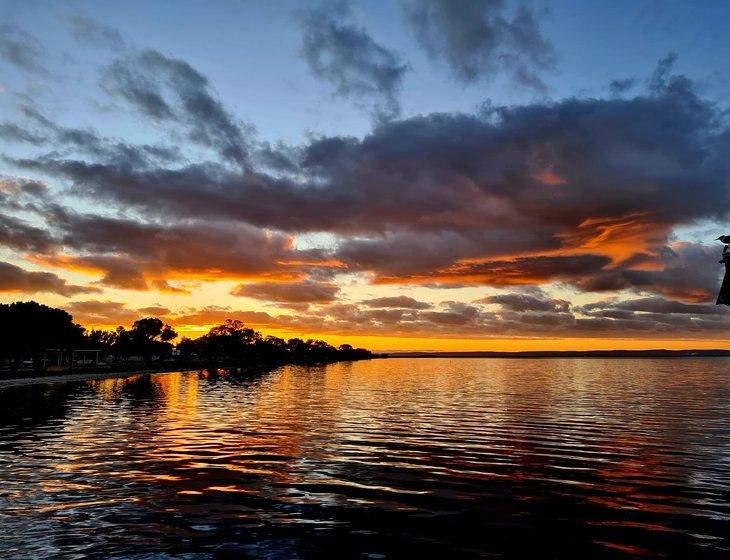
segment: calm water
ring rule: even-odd
[[[627,558],[633,557],[730,558],[730,359],[600,360],[392,359],[314,368],[286,367],[264,375],[177,373],[107,380],[11,386],[0,380],[0,558],[299,558],[466,557]]]

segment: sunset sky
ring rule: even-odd
[[[198,336],[227,318],[237,318],[266,333],[351,342],[377,350],[497,350],[728,347],[730,308],[713,305],[722,276],[718,235],[730,233],[730,131],[728,124],[730,3],[649,0],[516,2],[498,0],[232,1],[128,2],[0,0],[0,301],[33,300],[67,309],[83,326],[113,328],[146,316],[159,316],[186,336]]]

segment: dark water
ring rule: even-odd
[[[400,557],[629,558],[633,557],[730,558],[730,359],[613,360],[502,360],[394,359],[312,368],[287,367],[261,376],[173,373],[113,380],[10,386],[0,380],[0,558],[365,558]]]

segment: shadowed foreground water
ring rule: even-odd
[[[453,557],[627,558],[632,557],[727,558],[730,554],[730,359],[601,360],[391,359],[314,368],[286,367],[258,376],[193,373],[156,374],[117,379],[11,386],[0,380],[0,558],[204,558]]]

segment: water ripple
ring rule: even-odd
[[[256,377],[215,372],[161,374],[49,384],[0,382],[0,556],[6,558],[211,558],[434,557],[646,558],[730,558],[730,361],[722,359],[640,360],[390,360],[307,368],[287,367]]]

